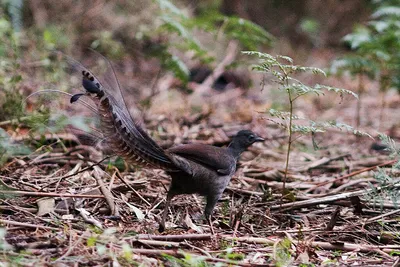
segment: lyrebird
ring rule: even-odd
[[[236,170],[236,165],[241,153],[254,143],[265,140],[249,130],[241,130],[233,138],[230,144],[225,148],[201,144],[187,144],[175,146],[164,150],[151,138],[139,122],[140,118],[132,117],[123,101],[118,101],[112,93],[113,88],[107,83],[103,83],[88,70],[79,64],[75,64],[79,67],[82,77],[82,85],[86,92],[72,95],[70,99],[71,103],[78,101],[81,96],[85,95],[91,98],[95,104],[95,110],[100,120],[100,129],[109,147],[118,155],[128,162],[136,165],[163,169],[171,176],[172,180],[167,196],[165,208],[162,215],[159,230],[164,231],[166,217],[171,200],[174,196],[182,194],[192,194],[196,193],[206,197],[207,203],[205,209],[205,216],[209,223],[214,208]]]

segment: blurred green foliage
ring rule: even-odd
[[[319,40],[320,34],[320,24],[316,19],[310,18],[304,18],[306,19],[302,19],[300,23],[300,28],[303,32],[307,34],[314,46],[318,47],[319,46],[320,38]]]
[[[31,151],[29,148],[22,144],[17,144],[13,142],[12,141],[9,135],[1,128],[0,129],[0,166],[1,166],[10,158],[17,155],[27,155],[31,153]]]
[[[399,21],[400,17],[400,0],[380,0],[375,2],[375,11],[366,25],[360,25],[356,26],[353,32],[345,36],[344,40],[349,46],[353,52],[350,54],[333,62],[332,71],[335,74],[340,74],[345,71],[349,71],[351,75],[367,75],[369,78],[378,80],[382,93],[386,91],[390,88],[395,88],[400,91],[400,25]]]
[[[379,138],[386,147],[386,151],[390,153],[389,157],[398,161],[389,168],[379,168],[375,171],[373,176],[379,186],[380,187],[370,184],[371,191],[366,196],[368,201],[372,201],[381,205],[382,210],[386,199],[392,202],[396,209],[399,207],[399,203],[400,193],[399,187],[398,172],[400,168],[400,150],[397,145],[395,141],[390,137],[384,134],[379,134]]]
[[[19,70],[20,69],[20,65],[18,61],[19,46],[20,38],[18,34],[12,29],[12,24],[4,17],[0,19],[0,120],[11,119],[20,117],[23,113],[21,104],[22,100],[22,96],[19,90],[22,79],[22,76]]]
[[[160,24],[156,32],[145,32],[144,36],[148,38],[154,37],[154,34],[164,36],[166,41],[160,43],[150,51],[150,55],[159,58],[162,64],[163,68],[174,73],[174,75],[182,81],[187,83],[189,76],[189,72],[188,68],[182,59],[172,52],[174,48],[184,52],[192,51],[193,57],[203,63],[210,63],[214,61],[214,56],[207,50],[203,46],[199,40],[195,37],[195,33],[199,30],[216,38],[222,34],[227,40],[238,40],[246,49],[255,49],[262,45],[270,45],[273,39],[273,37],[261,27],[247,20],[236,17],[229,17],[221,14],[216,7],[207,9],[196,17],[191,17],[168,0],[155,0],[159,7],[159,13],[158,17]]]

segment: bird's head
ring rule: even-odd
[[[256,134],[249,130],[241,130],[234,136],[231,142],[228,147],[230,148],[239,154],[245,150],[250,146],[256,142],[260,142],[264,141],[264,139]]]

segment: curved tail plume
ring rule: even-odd
[[[121,95],[120,88],[111,88],[107,82],[103,82],[82,65],[74,60],[74,65],[80,70],[82,82],[82,85],[86,92],[76,94],[71,96],[70,102],[73,103],[79,100],[83,96],[87,96],[91,98],[95,104],[96,112],[100,119],[100,129],[102,133],[107,141],[108,145],[115,153],[123,158],[128,162],[144,166],[150,165],[171,171],[178,170],[176,166],[165,152],[147,133],[140,122],[142,119],[132,117],[127,108],[123,97],[118,97],[118,94],[111,94],[117,89]],[[118,81],[116,76],[114,80]]]

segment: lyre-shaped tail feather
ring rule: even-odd
[[[101,123],[100,129],[112,150],[118,155],[124,158],[127,162],[145,166],[149,165],[173,171],[178,169],[165,152],[146,132],[140,122],[140,119],[132,117],[127,108],[124,101],[119,101],[111,94],[116,88],[111,88],[109,84],[102,82],[78,62],[74,61],[75,67],[81,70],[82,80],[82,85],[86,91],[86,94],[76,94],[71,97],[71,103],[77,101],[81,96],[86,95],[90,97],[96,104],[97,110]]]

